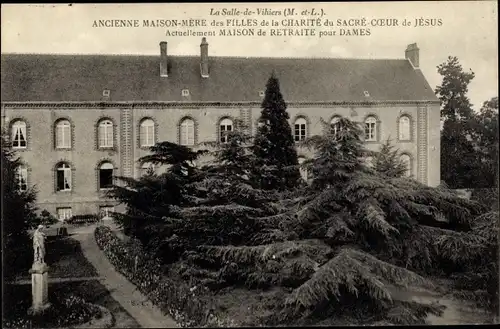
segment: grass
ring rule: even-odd
[[[112,298],[109,291],[97,280],[89,280],[87,281],[56,283],[49,283],[49,302],[54,303],[55,300],[63,300],[71,296],[82,298],[85,302],[99,305],[105,307],[112,313],[115,320],[115,328],[136,328],[140,326],[121,305]],[[2,322],[7,321],[11,322],[17,318],[27,319],[27,311],[31,301],[31,284],[19,285],[8,284],[4,286],[4,294],[3,298],[4,308],[4,317]],[[53,327],[61,319],[48,318],[38,324],[36,327],[43,328]],[[58,310],[54,309],[56,315]],[[21,321],[16,322],[21,324]],[[55,303],[59,305],[62,303]]]
[[[67,282],[49,282],[48,290],[49,294],[49,302],[64,300],[71,296],[82,298],[85,302],[99,305],[108,309],[113,315],[116,328],[136,328],[140,326],[135,320],[117,301],[113,299],[106,287],[98,280],[81,280]],[[45,260],[49,267],[49,279],[55,280],[59,278],[80,278],[97,277],[98,273],[93,266],[84,256],[79,242],[69,236],[64,238],[48,235],[46,243],[47,254]],[[28,307],[31,303],[31,283],[24,284],[5,284],[3,297],[4,311],[4,320],[19,318],[26,320]],[[55,320],[42,322],[36,327],[54,327]],[[30,279],[27,268],[19,279]],[[20,323],[14,327],[21,327]]]
[[[46,242],[46,252],[45,261],[49,267],[49,276],[52,278],[70,278],[93,277],[98,275],[94,267],[83,255],[79,242],[69,237],[48,236]],[[29,268],[27,268],[25,272],[19,274],[18,279],[30,279]]]
[[[28,327],[43,328],[64,327],[82,324],[88,321],[100,313],[99,309],[93,305],[88,303],[71,292],[62,294],[58,291],[53,291],[50,299],[51,307],[41,314],[34,316],[27,316],[28,310],[31,305],[31,285],[5,285],[3,297],[4,305],[4,317],[1,324],[5,327],[18,327],[23,328]]]

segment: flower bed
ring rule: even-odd
[[[102,226],[96,228],[95,233],[96,242],[116,269],[130,280],[144,294],[157,306],[164,312],[170,314],[181,327],[203,326],[233,326],[237,325],[233,320],[229,319],[222,320],[214,314],[213,296],[206,295],[199,289],[189,287],[187,284],[164,275],[159,261],[155,259],[148,259],[139,244],[134,242],[123,243],[108,227]],[[136,255],[138,262],[136,271]]]
[[[101,315],[101,310],[98,306],[88,303],[79,296],[54,294],[50,301],[52,306],[40,315],[28,316],[28,310],[31,305],[31,293],[30,286],[12,286],[6,285],[6,289],[4,293],[4,317],[2,321],[2,326],[6,328],[55,328],[76,326],[87,322]]]

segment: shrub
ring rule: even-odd
[[[99,219],[98,215],[94,214],[87,214],[83,215],[76,215],[67,220],[65,220],[66,223],[71,224],[81,225],[82,224],[88,224],[95,223],[99,221]]]
[[[494,210],[498,210],[498,203],[499,199],[498,188],[479,188],[477,189],[472,189],[471,192],[471,200],[473,200],[481,203],[487,206],[489,209]]]
[[[5,305],[5,315],[2,321],[3,327],[10,328],[30,328],[35,327],[42,328],[67,327],[82,324],[91,320],[94,316],[98,316],[101,312],[98,307],[85,301],[81,297],[73,295],[61,294],[56,291],[50,296],[51,307],[40,314],[29,316],[27,311],[30,306],[31,299],[28,290],[19,292],[16,286],[8,286],[5,298],[9,301]]]
[[[165,276],[159,260],[148,256],[137,241],[123,242],[107,227],[101,225],[95,229],[95,238],[98,245],[103,251],[113,266],[128,279],[157,306],[165,312],[170,314],[182,327],[224,325],[212,312],[213,308],[210,300],[199,295],[199,289],[192,288],[182,281]],[[137,255],[138,261],[137,271],[135,271],[135,261]]]

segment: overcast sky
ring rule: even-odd
[[[92,28],[93,20],[118,19],[136,19],[141,21],[145,19],[171,19],[204,18],[208,20],[244,17],[220,17],[210,16],[211,9],[231,8],[246,9],[268,8],[273,9],[296,8],[296,12],[306,9],[324,9],[325,17],[331,20],[357,18],[395,18],[400,22],[406,18],[413,23],[416,18],[441,19],[442,25],[438,27],[370,27],[370,36],[290,37],[230,37],[216,36],[208,37],[210,55],[226,56],[368,58],[404,58],[404,50],[409,43],[417,43],[420,50],[420,67],[433,88],[442,81],[435,67],[446,60],[448,56],[457,56],[466,71],[471,69],[477,74],[470,86],[469,96],[477,111],[483,102],[497,95],[498,84],[497,1],[439,2],[357,3],[322,3],[308,4],[290,3],[268,4],[264,3],[214,4],[114,4],[102,5],[86,4],[60,5],[2,5],[1,22],[1,53],[127,54],[158,55],[160,41],[168,41],[168,53],[174,55],[199,55],[200,37],[165,37],[166,28]],[[283,20],[283,16],[260,16],[254,15],[248,18]],[[194,27],[194,31],[203,31]]]

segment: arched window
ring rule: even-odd
[[[295,120],[294,127],[294,140],[297,142],[304,140],[305,140],[306,136],[307,122],[305,118],[301,117]]]
[[[155,173],[155,166],[154,164],[150,162],[145,162],[147,163],[143,163],[141,167],[141,176],[151,175]]]
[[[144,119],[140,124],[140,146],[143,147],[149,147],[154,146],[155,142],[155,124],[153,120],[149,119]]]
[[[307,169],[300,167],[299,169],[301,177],[306,181],[307,181],[308,177],[308,173]],[[302,165],[306,159],[305,157],[298,157],[298,161],[299,165]]]
[[[336,137],[340,130],[340,125],[339,120],[340,122],[340,117],[336,116],[334,116],[331,120],[330,124],[331,126],[333,136]]]
[[[221,143],[225,143],[228,142],[228,137],[227,132],[232,131],[233,131],[233,122],[231,119],[227,118],[220,120],[220,141]]]
[[[64,163],[61,163],[56,166],[56,191],[70,191],[71,189],[71,180],[72,176],[71,172],[71,168],[68,164]]]
[[[11,129],[12,147],[16,149],[22,149],[27,147],[27,126],[25,122],[20,120],[17,120],[12,124]]]
[[[398,122],[399,128],[399,140],[402,141],[407,141],[411,140],[411,121],[409,117],[410,116],[404,115],[399,118],[399,124]]]
[[[56,123],[55,131],[56,139],[56,148],[60,149],[64,149],[71,148],[71,125],[69,121],[67,120],[61,120]]]
[[[180,125],[180,144],[183,145],[190,146],[194,145],[195,141],[194,140],[194,122],[193,120],[189,118],[184,118],[186,119],[183,119]]]
[[[377,139],[377,128],[376,130],[377,121],[375,117],[371,116],[370,116],[366,118],[365,123],[365,141],[376,141]]]
[[[407,154],[401,154],[400,157],[400,161],[406,165],[406,169],[405,176],[408,177],[411,175],[411,157]]]
[[[112,187],[113,185],[113,174],[114,168],[112,164],[108,162],[105,162],[100,165],[99,170],[99,189],[107,189]]]
[[[108,148],[113,147],[113,125],[112,121],[106,119],[99,122],[98,127],[98,144],[99,148]]]
[[[17,181],[19,191],[23,191],[21,192],[27,191],[28,187],[27,180],[28,182],[28,170],[26,166],[20,165],[16,167],[16,171]]]

